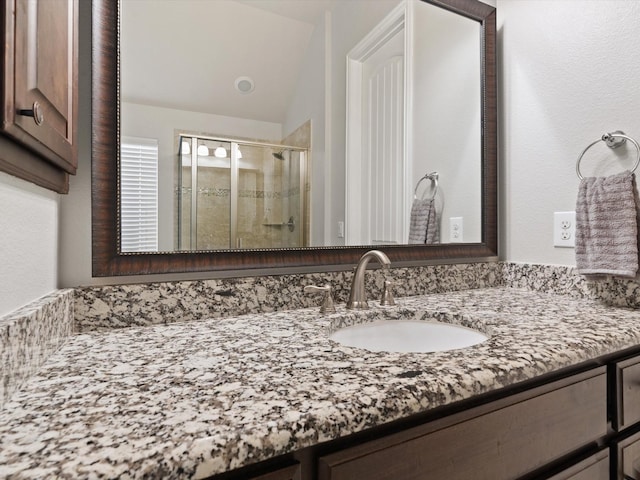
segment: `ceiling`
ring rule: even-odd
[[[123,0],[121,26],[121,92],[123,101],[200,112],[279,123],[284,120],[315,25],[336,0]],[[235,80],[243,75],[253,79],[255,88],[251,94],[242,94],[235,89]]]

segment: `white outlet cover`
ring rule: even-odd
[[[575,211],[570,211],[568,212],[554,212],[554,227],[553,231],[554,237],[554,247],[575,248]]]
[[[450,243],[460,243],[464,242],[464,238],[463,217],[450,217],[449,220]]]

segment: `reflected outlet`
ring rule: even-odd
[[[463,217],[450,217],[449,221],[450,243],[459,243],[463,242]]]

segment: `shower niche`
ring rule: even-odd
[[[177,162],[176,215],[175,237],[177,250],[230,250],[276,248],[295,248],[309,245],[308,172],[308,153],[306,149],[290,146],[189,135],[179,135]]]

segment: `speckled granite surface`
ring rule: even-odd
[[[340,313],[325,318],[312,309],[159,326],[141,327],[77,335],[58,351],[0,412],[0,477],[25,478],[61,477],[66,478],[197,478],[241,466],[508,385],[640,343],[640,311],[606,307],[594,301],[563,298],[545,293],[505,288],[492,288],[401,299],[399,306],[375,310],[373,315],[435,318],[476,327],[492,337],[486,342],[463,350],[424,354],[375,353],[339,345],[328,340],[327,332],[335,322],[353,323],[367,318],[366,314]],[[405,372],[420,372],[408,379]]]
[[[8,399],[30,375],[34,373],[46,360],[65,340],[72,333],[73,319],[73,290],[58,290],[0,318],[0,381],[0,410]]]
[[[504,285],[570,296],[576,298],[586,298],[595,300],[606,305],[625,307],[640,308],[640,283],[638,279],[623,279],[610,277],[594,281],[587,281],[584,276],[577,273],[575,267],[534,264],[504,263],[502,275]]]
[[[254,277],[213,280],[171,282],[77,288],[75,303],[76,329],[82,332],[103,329],[159,324],[214,318],[220,318],[252,313],[262,313],[298,309],[318,305],[318,297],[303,294],[303,286],[332,284],[336,301],[344,303],[348,297],[353,273],[350,271],[293,275]],[[370,298],[379,298],[385,277],[397,283],[394,290],[396,296],[408,296],[502,285],[502,265],[497,263],[486,263],[442,265],[369,271],[366,276],[366,288]]]

